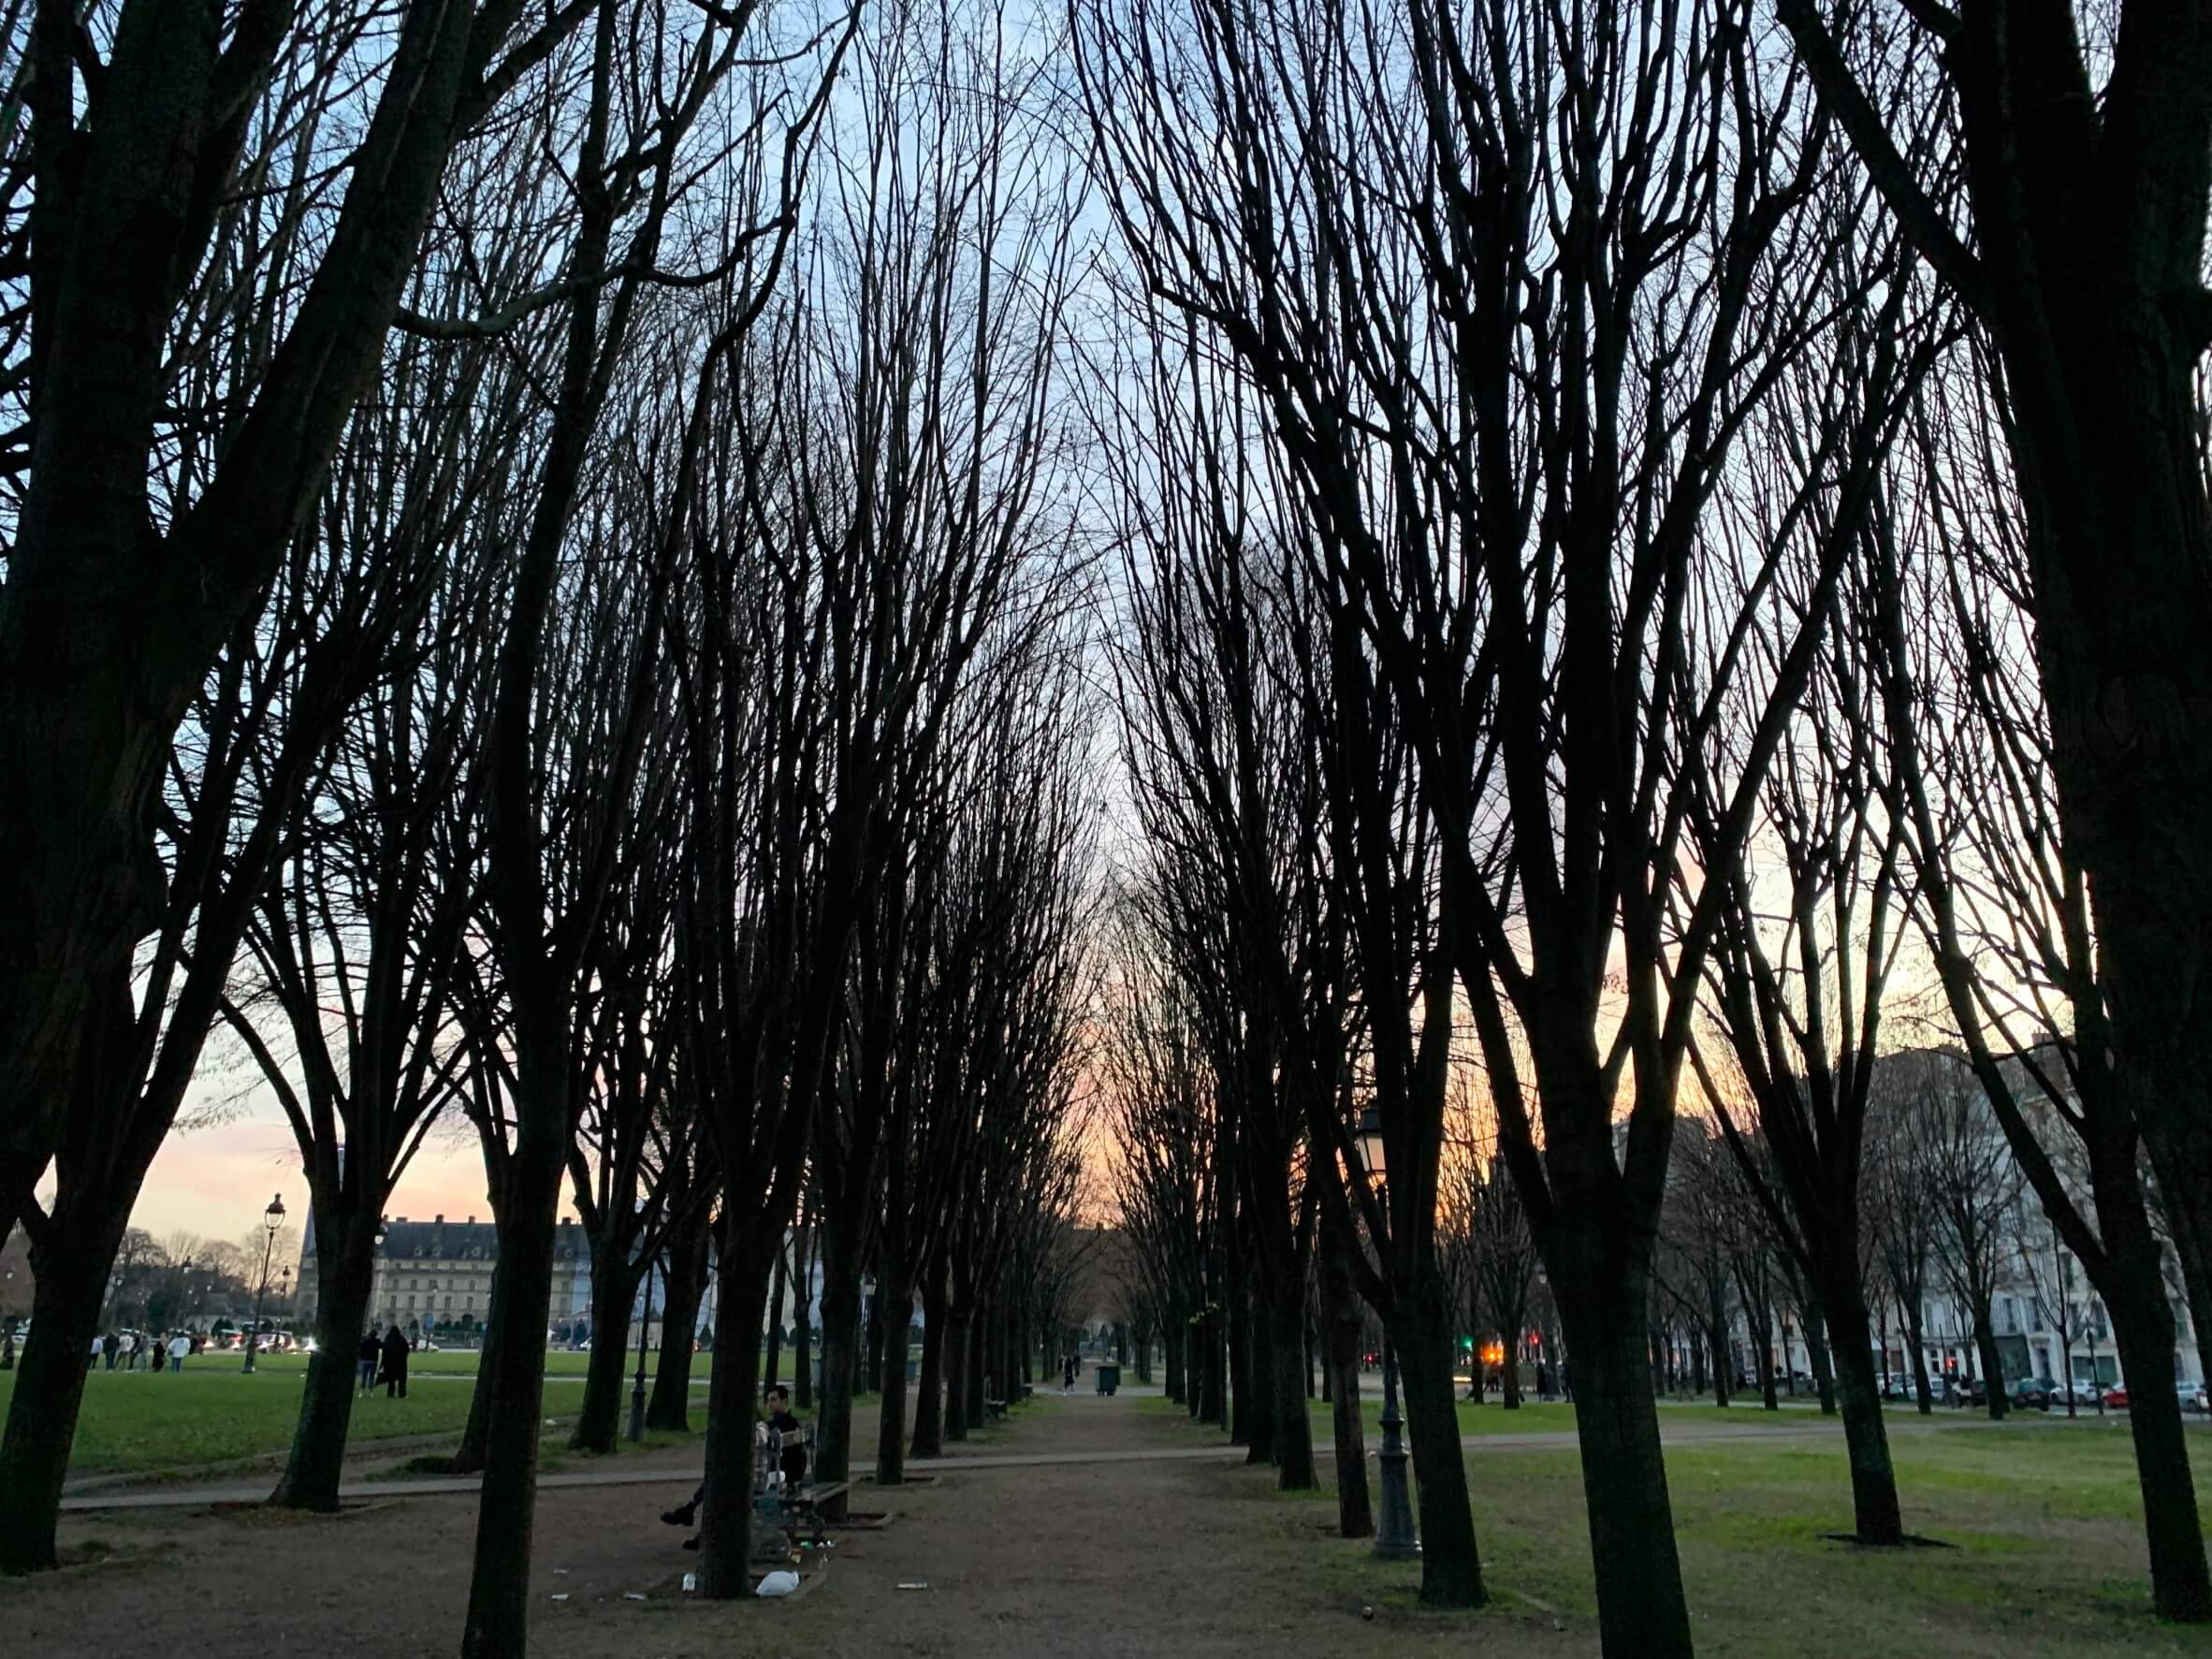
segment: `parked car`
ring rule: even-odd
[[[2184,1407],[2202,1413],[2212,1413],[2212,1396],[2208,1396],[2207,1386],[2200,1383],[2192,1391],[2185,1390],[2183,1399]]]
[[[2011,1395],[2013,1403],[2016,1407],[2048,1410],[2052,1404],[2052,1393],[2056,1385],[2049,1378],[2025,1377],[2016,1381],[2012,1387]]]
[[[2124,1386],[2114,1388],[2105,1391],[2103,1402],[2108,1409],[2128,1409],[2130,1403],[2128,1392]]]

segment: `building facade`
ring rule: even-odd
[[[387,1217],[375,1257],[369,1307],[371,1322],[382,1330],[395,1325],[412,1336],[478,1332],[488,1315],[492,1275],[498,1260],[497,1229],[472,1215],[456,1224],[441,1215],[425,1221]],[[563,1218],[556,1234],[550,1322],[557,1325],[589,1317],[591,1285],[589,1240],[572,1218]],[[313,1247],[306,1251],[299,1274],[301,1317],[313,1319],[319,1308],[319,1284]]]

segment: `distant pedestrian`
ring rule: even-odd
[[[185,1361],[192,1351],[192,1338],[187,1334],[181,1331],[173,1335],[168,1346],[169,1368],[172,1375],[180,1374],[184,1367]]]
[[[104,1336],[95,1336],[93,1343],[93,1354],[96,1358],[105,1353],[107,1370],[113,1371],[116,1367],[120,1350],[119,1344],[120,1340],[115,1332],[109,1332]]]
[[[166,1345],[159,1338],[150,1337],[149,1344],[151,1350],[151,1370],[157,1374],[164,1370],[167,1353]]]
[[[389,1328],[382,1346],[383,1377],[387,1397],[406,1397],[407,1365],[410,1349],[408,1341],[395,1323]]]
[[[122,1369],[127,1372],[135,1368],[136,1361],[136,1339],[133,1333],[126,1332],[120,1337],[120,1346]]]
[[[1075,1366],[1072,1355],[1064,1357],[1063,1367],[1062,1390],[1064,1394],[1072,1394],[1075,1379]]]
[[[381,1350],[378,1337],[372,1328],[365,1332],[357,1347],[358,1391],[364,1395],[373,1393]]]

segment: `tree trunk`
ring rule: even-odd
[[[1229,1396],[1226,1404],[1230,1444],[1250,1446],[1253,1433],[1253,1361],[1248,1300],[1240,1278],[1227,1298],[1228,1381]]]
[[[1422,1574],[1420,1601],[1430,1607],[1477,1608],[1487,1601],[1456,1413],[1448,1292],[1433,1262],[1398,1293],[1395,1330],[1420,1524]]]
[[[1360,1383],[1361,1307],[1354,1289],[1347,1253],[1348,1244],[1323,1217],[1320,1228],[1322,1316],[1325,1338],[1341,1537],[1357,1538],[1373,1535],[1374,1522],[1366,1469]]]
[[[2007,1414],[2009,1404],[2004,1383],[2001,1361],[1996,1346],[1988,1297],[1978,1298],[1973,1312],[1974,1325],[1973,1341],[1986,1388],[1987,1416],[1993,1420],[2001,1420]]]
[[[463,1659],[526,1659],[528,1645],[528,1581],[532,1545],[546,1346],[557,1220],[564,1167],[564,1128],[526,1119],[509,1171],[509,1201],[501,1218],[500,1268],[506,1293],[498,1310],[505,1325],[496,1349],[485,1357],[496,1360],[483,1481],[478,1505],[471,1594],[462,1641]],[[521,1083],[525,1093],[563,1088],[563,1046],[559,1032],[535,1068],[526,1051]]]
[[[820,1483],[846,1482],[851,1473],[851,1413],[861,1314],[859,1218],[832,1217],[840,1225],[822,1228],[822,1385],[815,1441],[814,1477]],[[843,1521],[845,1504],[842,1495],[823,1505],[825,1520]]]
[[[494,1263],[476,1381],[473,1388],[470,1410],[459,1445],[446,1465],[453,1474],[476,1474],[484,1469],[488,1450],[493,1403],[500,1377],[509,1273],[503,1260]]]
[[[1924,1417],[1932,1415],[1932,1391],[1927,1367],[1922,1319],[1919,1300],[1916,1294],[1909,1302],[1902,1298],[1907,1338],[1911,1352],[1912,1372],[1914,1382],[1918,1414]]]
[[[603,1267],[595,1263],[592,1287],[592,1347],[587,1361],[586,1384],[577,1418],[567,1444],[571,1450],[607,1456],[616,1451],[621,1428],[624,1391],[629,1380],[632,1346],[628,1339],[635,1295],[640,1280],[626,1262],[617,1260]]]
[[[677,1433],[689,1433],[688,1412],[698,1317],[705,1294],[707,1239],[706,1208],[702,1205],[696,1222],[680,1229],[670,1238],[664,1259],[662,1338],[646,1417],[648,1428]]]
[[[326,1257],[317,1239],[319,1294],[315,1330],[316,1351],[310,1358],[299,1414],[286,1467],[269,1501],[272,1506],[321,1512],[336,1512],[353,1404],[358,1390],[357,1351],[366,1327],[373,1277],[375,1218],[366,1215],[331,1241],[337,1246]]]
[[[754,1430],[761,1390],[761,1333],[772,1256],[780,1244],[776,1232],[765,1238],[749,1238],[745,1230],[733,1224],[719,1261],[714,1361],[710,1373],[697,1585],[702,1599],[727,1600],[746,1596],[750,1591],[749,1560],[754,1474]]]
[[[0,1438],[0,1574],[49,1570],[56,1565],[56,1522],[82,1396],[91,1340],[99,1324],[109,1269],[122,1237],[123,1222],[95,1227],[58,1200],[51,1242],[34,1251],[33,1334],[20,1354],[4,1436]]]
[[[1276,1464],[1278,1431],[1281,1419],[1280,1376],[1293,1369],[1295,1353],[1281,1351],[1278,1340],[1280,1333],[1269,1304],[1256,1288],[1245,1300],[1246,1379],[1250,1396],[1249,1410],[1239,1409],[1247,1428],[1247,1463]]]
[[[1836,1241],[1838,1259],[1829,1264],[1822,1302],[1823,1317],[1832,1347],[1823,1346],[1834,1358],[1834,1392],[1840,1399],[1853,1489],[1855,1539],[1863,1545],[1888,1546],[1903,1542],[1901,1513],[1870,1349],[1868,1317],[1857,1273],[1857,1244],[1855,1236]]]
[[[1568,1351],[1603,1651],[1645,1659],[1688,1659],[1693,1648],[1644,1335],[1644,1313],[1648,1303],[1647,1269],[1637,1266],[1554,1273],[1553,1279]],[[1599,1241],[1568,1240],[1568,1248],[1600,1248]],[[1577,1217],[1579,1225],[1595,1227],[1597,1217]]]
[[[875,1342],[880,1359],[880,1414],[875,1479],[879,1485],[896,1485],[904,1482],[909,1388],[906,1371],[907,1332],[912,1302],[912,1286],[885,1280],[880,1284],[874,1310]]]
[[[1198,1419],[1201,1423],[1221,1426],[1226,1425],[1227,1410],[1224,1395],[1228,1380],[1228,1366],[1221,1314],[1209,1311],[1198,1328],[1201,1345],[1199,1386],[1194,1391]]]
[[[2130,1390],[2130,1425],[2135,1450],[2156,1611],[2162,1619],[2196,1623],[2212,1620],[2212,1588],[2177,1390],[2173,1381],[2175,1333],[2173,1318],[2156,1262],[2123,1265],[2116,1254],[2108,1277],[2117,1280],[2125,1274],[2135,1282],[2106,1291],[2114,1341]]]
[[[1821,1412],[1826,1416],[1836,1416],[1837,1408],[1833,1365],[1825,1303],[1817,1301],[1809,1308],[1804,1326],[1810,1360]]]
[[[940,1282],[925,1287],[924,1297],[924,1343],[917,1378],[913,1430],[910,1455],[916,1460],[941,1456],[944,1434],[944,1351],[949,1333],[946,1293],[941,1286],[941,1273],[932,1277]]]
[[[979,1306],[968,1331],[967,1388],[964,1402],[967,1429],[972,1431],[982,1429],[987,1419],[985,1403],[989,1382],[986,1373],[986,1363],[992,1322],[991,1309],[986,1302]]]
[[[942,1430],[943,1440],[964,1442],[968,1436],[973,1313],[964,1307],[947,1310],[943,1360],[946,1380]],[[920,1455],[918,1428],[916,1455]]]
[[[1277,1474],[1277,1489],[1283,1491],[1314,1491],[1318,1487],[1309,1412],[1307,1406],[1309,1374],[1302,1360],[1307,1332],[1304,1288],[1301,1279],[1287,1276],[1270,1279],[1269,1318],[1273,1353],[1271,1440]]]

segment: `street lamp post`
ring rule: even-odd
[[[1383,1336],[1383,1380],[1382,1447],[1378,1456],[1380,1477],[1380,1511],[1373,1553],[1380,1559],[1399,1560],[1415,1559],[1420,1552],[1410,1505],[1406,1465],[1408,1458],[1400,1436],[1403,1425],[1398,1407],[1396,1355],[1389,1320],[1385,1319]],[[1378,1200],[1387,1206],[1387,1157],[1378,1112],[1371,1106],[1361,1113],[1359,1139],[1362,1163],[1376,1183]]]
[[[653,1261],[648,1259],[644,1281],[644,1303],[642,1312],[636,1372],[631,1405],[628,1437],[632,1443],[642,1443],[646,1434],[645,1419],[647,1397],[646,1373],[648,1346],[650,1321]]]
[[[256,1369],[256,1352],[269,1275],[269,1269],[274,1239],[284,1221],[285,1211],[280,1193],[272,1197],[271,1204],[263,1212],[266,1237],[264,1262],[258,1289],[254,1324],[247,1340],[243,1369],[244,1375],[254,1375]]]

